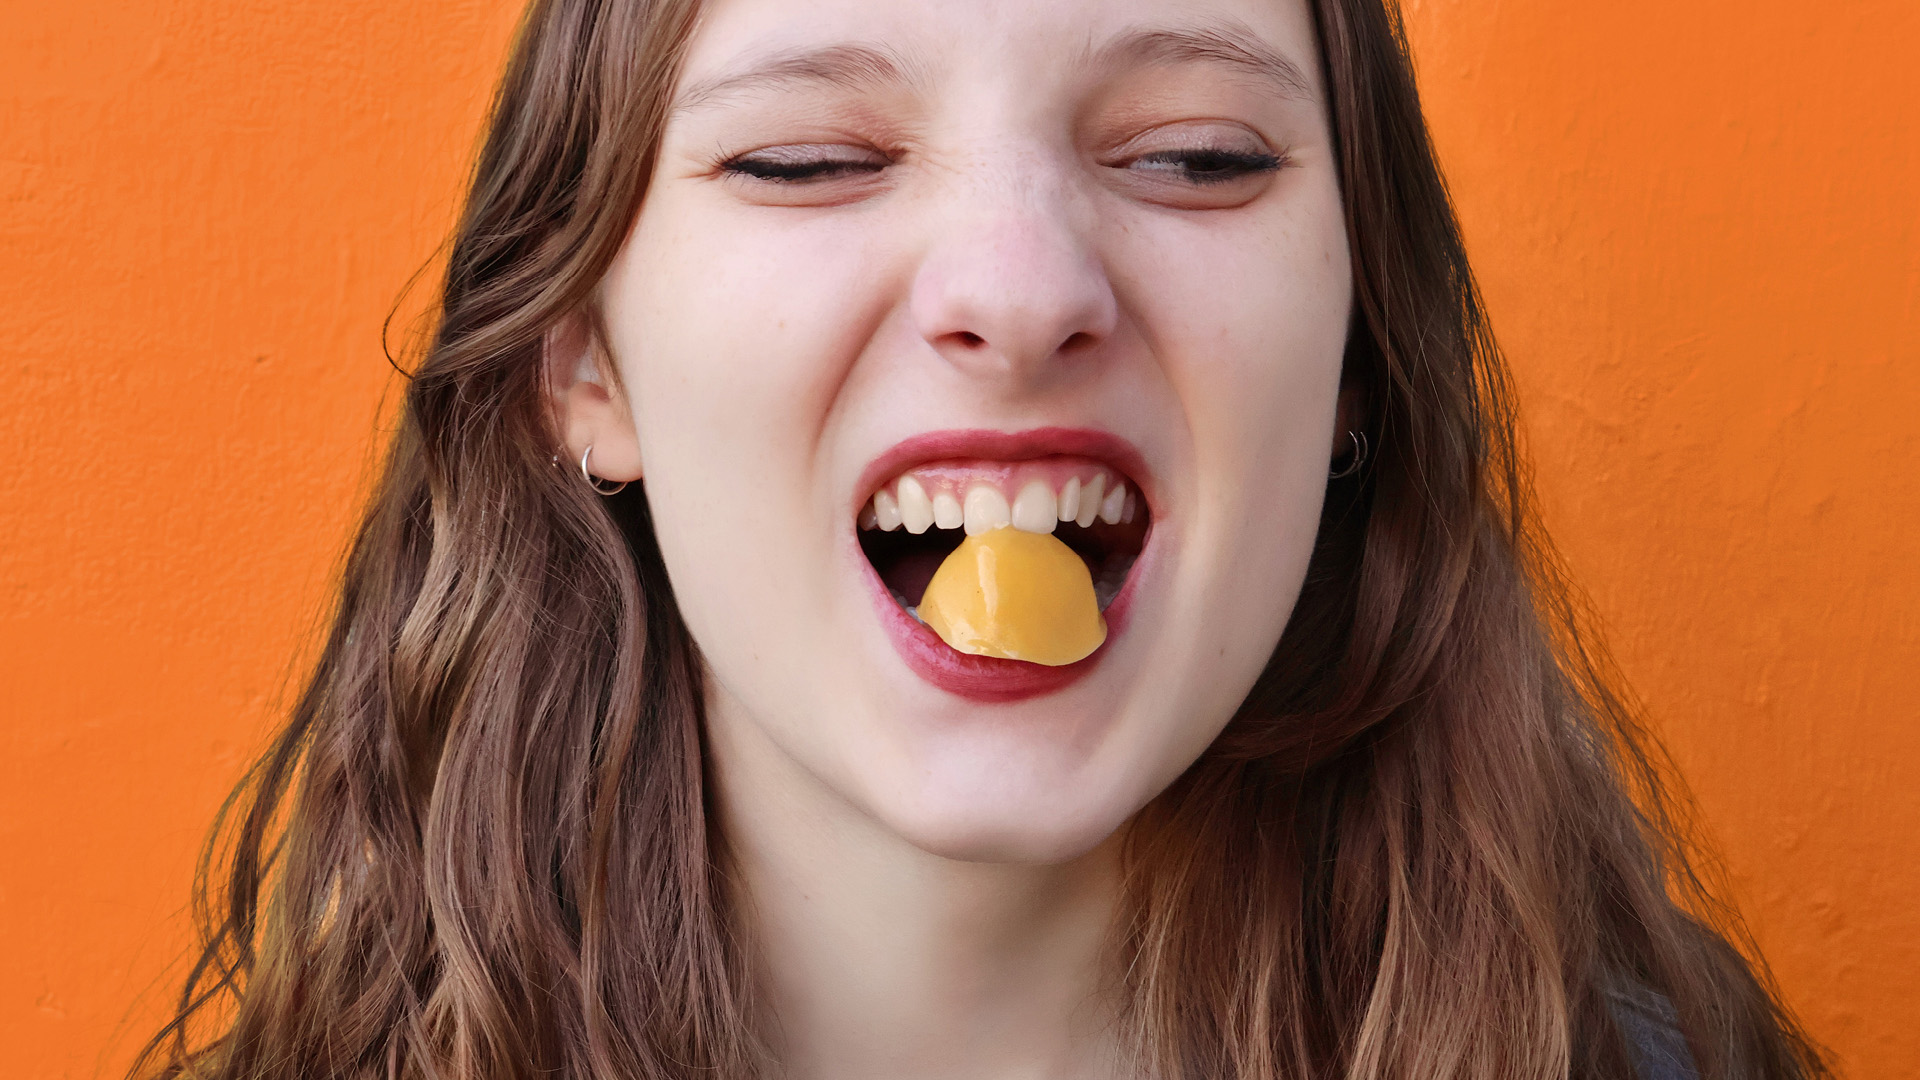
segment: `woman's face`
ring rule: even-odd
[[[1194,761],[1227,721],[1275,647],[1303,580],[1327,478],[1350,301],[1349,260],[1312,21],[1302,0],[1049,0],[1045,3],[866,0],[716,0],[692,40],[646,203],[601,292],[605,330],[632,409],[654,523],[677,598],[705,661],[723,784],[807,788],[935,854],[979,860],[1062,861],[1094,847]],[[1109,524],[1084,510],[1055,533],[1086,558],[1107,608],[1108,640],[1090,659],[1057,669],[954,654],[905,610],[962,531],[948,528],[976,489],[1058,497],[1095,479],[1133,494],[1133,520]],[[889,531],[904,476],[929,498]]]

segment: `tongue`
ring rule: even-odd
[[[1105,639],[1106,628],[1085,561],[1055,536],[1003,527],[966,538],[941,564],[927,587],[917,611],[920,618],[957,652],[1056,666],[1068,665],[1093,653]]]

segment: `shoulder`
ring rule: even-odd
[[[1698,1080],[1698,1073],[1672,1005],[1665,996],[1644,986],[1627,985],[1610,989],[1607,994],[1609,1008],[1620,1031],[1627,1041],[1640,1080]]]

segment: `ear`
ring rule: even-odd
[[[547,388],[573,469],[591,447],[590,472],[595,476],[609,481],[628,482],[642,478],[641,456],[631,409],[589,312],[573,312],[561,318],[543,336],[543,363]]]

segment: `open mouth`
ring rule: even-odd
[[[889,479],[872,493],[858,514],[860,548],[893,598],[907,612],[914,615],[935,573],[966,537],[1006,526],[1032,533],[1051,533],[1085,562],[1102,612],[1118,597],[1146,543],[1152,514],[1137,485],[1112,465],[1083,458],[1061,456],[1016,462],[954,461],[921,464]]]

